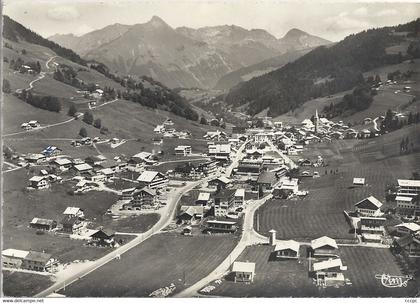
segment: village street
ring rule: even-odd
[[[273,144],[271,140],[267,140],[267,142],[275,153],[276,151],[284,161],[285,164],[289,166],[290,169],[293,169],[298,167],[297,164],[286,155],[282,152]]]
[[[210,176],[204,179],[193,182],[191,182],[184,186],[175,190],[172,194],[166,208],[167,210],[166,215],[162,215],[157,223],[149,230],[143,233],[138,234],[136,238],[124,245],[116,249],[105,256],[95,261],[84,263],[84,266],[78,265],[76,270],[71,270],[75,267],[69,269],[68,272],[62,272],[57,276],[58,280],[51,286],[38,294],[37,297],[45,297],[67,286],[102,266],[111,261],[118,262],[118,259],[123,258],[122,254],[137,246],[152,236],[160,232],[171,223],[174,217],[177,205],[182,196],[195,187],[214,178],[219,177],[216,175],[214,176]],[[231,164],[226,170],[224,175],[229,177],[234,167],[242,156],[242,151],[245,149],[246,141],[238,150]]]

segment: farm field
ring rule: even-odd
[[[266,245],[247,247],[237,260],[245,262],[256,262],[255,280],[251,284],[237,283],[224,279],[222,285],[212,284],[217,287],[207,295],[213,296],[232,297],[331,297],[410,297],[416,293],[416,282],[409,282],[408,288],[385,288],[375,276],[377,274],[387,273],[391,275],[402,275],[401,271],[389,249],[384,249],[361,247],[340,247],[340,255],[344,265],[348,265],[348,270],[344,272],[345,278],[350,280],[351,284],[337,288],[318,288],[312,281],[308,274],[308,260],[304,257],[306,248],[301,246],[300,261],[294,260],[273,261],[270,256],[274,247]]]
[[[87,296],[100,297],[148,297],[151,292],[174,283],[178,292],[202,278],[212,271],[228,254],[236,244],[235,238],[230,235],[208,236],[204,235],[192,237],[187,237],[172,233],[162,233],[155,236],[121,256],[121,260],[110,262],[71,285],[61,292],[70,297],[83,297]]]
[[[395,152],[395,148],[399,148],[402,133],[411,133],[408,127],[397,132],[378,138],[361,141],[348,140],[340,141],[335,141],[331,144],[321,143],[308,147],[300,157],[308,156],[312,159],[321,154],[329,166],[324,168],[302,168],[300,170],[319,171],[321,178],[303,178],[299,189],[310,191],[308,196],[302,199],[292,200],[270,200],[256,211],[255,230],[264,235],[268,235],[268,231],[273,228],[277,230],[277,238],[282,239],[297,239],[308,240],[325,235],[338,239],[350,239],[354,237],[345,219],[343,211],[353,209],[355,203],[366,197],[373,195],[384,203],[385,197],[385,189],[387,185],[396,183],[398,178],[410,178],[412,171],[420,168],[420,152],[401,156]],[[352,186],[353,177],[366,177],[366,186],[358,188]],[[379,140],[386,140],[386,144],[383,148]],[[385,136],[391,136],[388,141]],[[380,152],[380,157],[376,154]]]
[[[26,273],[14,271],[2,270],[3,280],[3,288],[2,288],[4,296],[17,297],[30,297],[38,293],[53,284],[50,276]]]

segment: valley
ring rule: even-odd
[[[172,26],[155,15],[148,22],[129,25],[114,23],[78,36],[74,34],[55,34],[46,39],[8,16],[4,16],[2,125],[3,165],[2,291],[5,297],[64,298],[103,297],[181,298],[258,297],[347,297],[417,297],[420,289],[420,186],[419,29],[420,19],[403,24],[361,31],[335,43],[292,27],[280,39],[262,29],[249,29],[234,25],[196,27]]]

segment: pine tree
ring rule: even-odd
[[[75,105],[73,104],[71,104],[68,111],[68,115],[73,117],[77,113],[77,109]]]
[[[90,125],[93,123],[94,119],[93,115],[90,111],[86,111],[83,116],[83,122],[84,122]]]
[[[87,131],[84,127],[82,127],[79,132],[79,135],[84,138],[85,137],[87,137],[88,136]]]

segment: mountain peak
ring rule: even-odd
[[[154,27],[158,27],[169,26],[164,20],[157,16],[153,16],[146,24],[150,25]]]
[[[293,28],[289,30],[284,37],[284,38],[289,37],[287,38],[298,37],[305,35],[307,35],[309,34],[301,30],[296,28]]]

